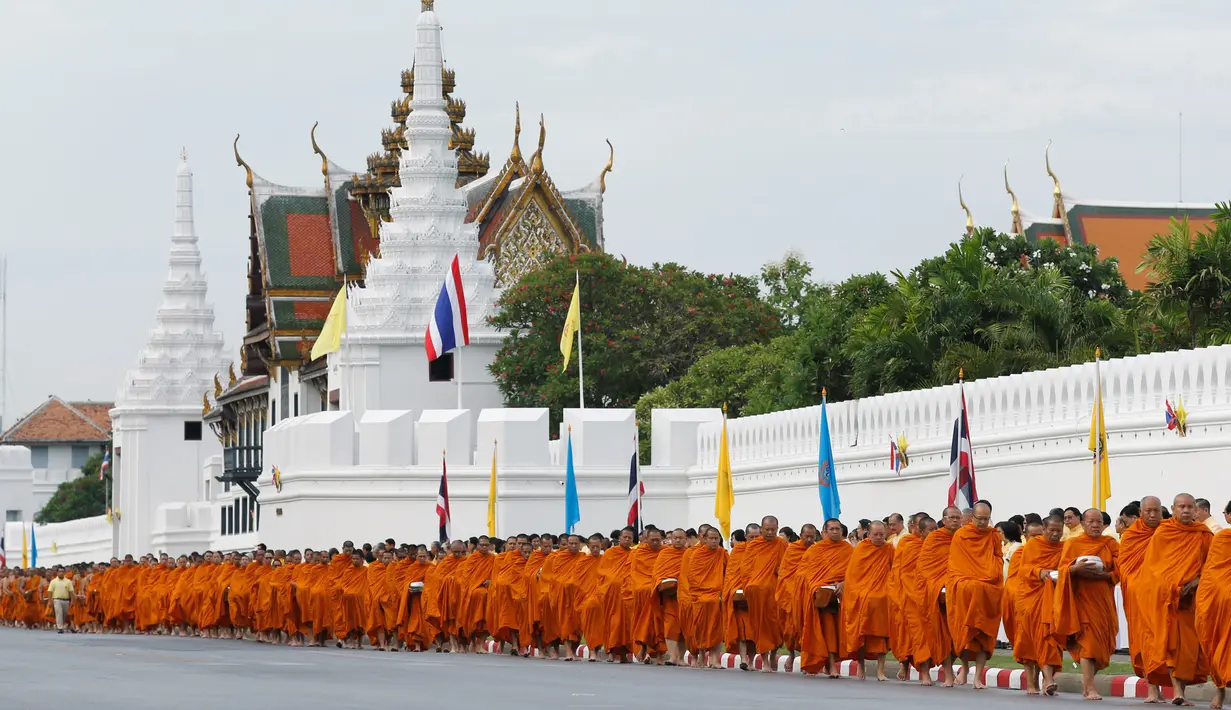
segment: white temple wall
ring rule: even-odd
[[[112,528],[103,515],[66,522],[35,526],[33,537],[38,547],[37,566],[42,567],[85,562],[108,561],[112,556]],[[21,567],[22,523],[5,523],[5,532],[8,563],[9,567]],[[30,524],[24,524],[28,546],[31,535]]]
[[[30,521],[42,505],[36,506],[34,494],[34,470],[31,465],[31,453],[26,446],[0,446],[0,510],[5,516],[0,521],[6,521],[11,517],[18,521]],[[12,550],[12,543],[8,542],[8,547]],[[13,537],[6,537],[10,542]]]
[[[153,550],[153,537],[160,507],[170,504],[198,503],[206,501],[206,490],[200,474],[207,458],[221,453],[221,446],[213,435],[205,428],[199,441],[186,440],[184,422],[200,420],[200,410],[168,408],[164,414],[128,413],[119,409],[112,411],[115,447],[121,451],[116,457],[113,509],[120,512],[117,541],[119,553],[138,555]]]

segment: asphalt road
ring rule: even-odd
[[[714,710],[860,708],[910,707],[914,710],[986,710],[990,703],[998,707],[1085,706],[1078,696],[1033,700],[1016,691],[924,688],[911,684],[754,673],[729,670],[714,671],[520,659],[505,656],[390,653],[274,647],[249,642],[160,637],[73,635],[0,628],[0,707],[4,710],[42,710],[47,707],[138,710],[260,710],[336,708],[412,708],[498,710],[613,709],[660,710],[665,709]],[[1108,699],[1107,704],[1126,704],[1130,701]]]

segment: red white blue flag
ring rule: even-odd
[[[629,506],[626,524],[635,528],[640,534],[641,530],[640,521],[640,501],[645,492],[645,487],[639,478],[638,452],[636,442],[636,437],[634,437],[634,448],[631,459],[628,495]]]
[[[964,509],[971,508],[978,499],[975,480],[975,472],[967,411],[963,390],[959,384],[961,406],[959,415],[955,421],[951,449],[951,482],[948,493],[948,505]]]
[[[456,254],[447,273],[426,332],[425,343],[428,360],[432,361],[446,353],[469,344],[468,324],[465,298],[460,270],[459,256]]]
[[[439,539],[442,544],[450,542],[451,537],[451,520],[447,479],[447,462],[442,458],[442,473],[436,506],[439,523]]]

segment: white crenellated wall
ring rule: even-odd
[[[39,567],[44,567],[90,561],[108,561],[112,556],[112,525],[107,522],[104,515],[67,522],[33,526],[33,534],[30,523],[6,523],[4,529],[9,567],[20,567],[23,531],[24,526],[28,552],[32,550],[33,542],[37,543],[38,552],[37,563]]]

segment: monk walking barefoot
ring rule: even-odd
[[[1095,673],[1107,667],[1114,649],[1118,623],[1114,595],[1115,576],[1119,550],[1116,541],[1103,535],[1103,518],[1100,510],[1092,508],[1082,514],[1084,534],[1072,536],[1066,541],[1058,570],[1053,617],[1056,637],[1068,650],[1073,659],[1081,664],[1083,697],[1088,700],[1102,700],[1094,685]]]
[[[1223,707],[1227,685],[1231,680],[1231,597],[1231,527],[1227,527],[1214,536],[1202,572],[1202,581],[1196,595],[1196,626],[1199,631],[1202,648],[1209,660],[1211,679],[1216,688],[1209,707],[1218,710]],[[1223,508],[1223,518],[1231,525],[1231,501]]]
[[[992,506],[985,501],[978,501],[974,508],[972,522],[955,533],[949,557],[948,602],[948,621],[955,651],[963,661],[973,661],[975,665],[974,689],[983,689],[986,663],[994,649],[999,630],[1003,595],[1003,559],[999,534],[991,525]],[[959,684],[964,683],[965,670],[964,666],[959,676]]]

